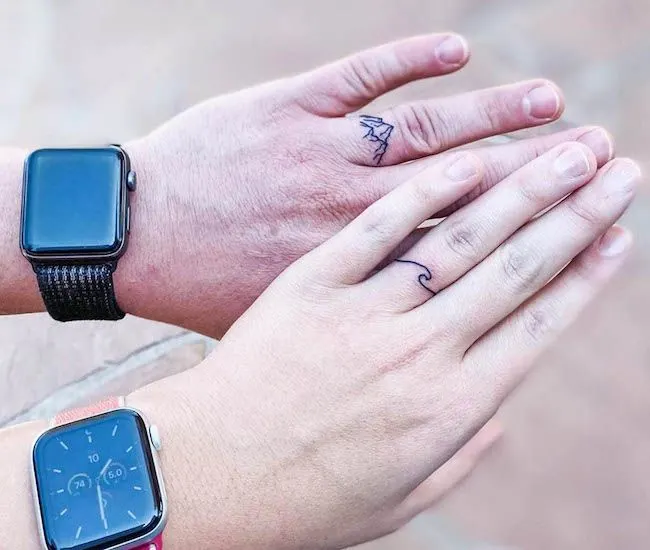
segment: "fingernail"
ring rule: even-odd
[[[629,249],[632,240],[629,232],[618,226],[614,226],[608,230],[606,234],[601,237],[598,247],[598,250],[601,256],[608,257],[614,257],[623,253]]]
[[[616,159],[611,165],[604,175],[604,184],[606,189],[613,192],[629,191],[635,188],[641,176],[641,169],[635,162],[629,159]]]
[[[560,110],[561,102],[560,96],[554,87],[547,84],[531,90],[523,100],[523,104],[526,114],[534,118],[542,120],[547,120],[555,118],[558,114]]]
[[[441,63],[452,65],[457,65],[462,63],[467,59],[469,52],[469,48],[465,39],[457,35],[453,35],[446,39],[436,47],[436,56]]]
[[[448,178],[459,183],[465,182],[473,178],[478,174],[479,168],[473,155],[462,155],[450,164],[445,172]]]
[[[574,179],[586,175],[590,169],[590,165],[589,160],[583,151],[578,146],[574,146],[565,151],[557,157],[554,163],[554,168],[557,174],[566,178]]]
[[[594,153],[600,165],[601,164],[606,163],[614,157],[614,145],[613,140],[608,132],[600,127],[589,131],[578,138],[577,140],[591,149]]]

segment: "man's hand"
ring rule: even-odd
[[[462,68],[470,57],[465,40],[454,34],[415,37],[370,50],[308,73],[211,100],[188,110],[147,137],[126,145],[139,176],[139,190],[134,196],[131,244],[115,275],[118,299],[125,312],[184,326],[218,338],[286,266],[324,241],[368,206],[402,182],[438,161],[432,155],[490,136],[551,122],[561,114],[564,104],[559,90],[548,81],[537,80],[454,96],[399,105],[383,112],[359,111],[381,95],[415,80],[447,74]],[[600,166],[612,157],[612,145],[605,131],[595,128],[584,128],[504,146],[476,149],[476,155],[490,167],[483,183],[446,211],[466,203],[539,154],[562,141],[579,140],[592,148]]]

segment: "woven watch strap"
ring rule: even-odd
[[[121,397],[111,396],[82,407],[60,411],[50,422],[50,427],[60,426],[66,424],[118,409],[125,406],[125,398]]]
[[[59,321],[92,320],[121,320],[125,315],[117,303],[114,291],[112,275],[116,266],[109,263],[90,265],[84,264],[62,265],[35,264],[34,268],[37,278],[40,291],[49,314],[55,319]]]

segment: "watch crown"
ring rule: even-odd
[[[149,434],[151,442],[156,451],[160,451],[162,447],[162,443],[159,431],[156,425],[151,425],[149,428]]]
[[[136,173],[132,170],[128,172],[126,181],[129,191],[134,192],[137,186],[137,182]]]

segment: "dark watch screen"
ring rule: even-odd
[[[31,255],[63,254],[109,254],[118,250],[122,242],[121,203],[123,159],[121,150],[112,148],[93,149],[44,149],[33,152],[26,161],[23,206],[22,248]]]
[[[162,500],[156,479],[146,426],[136,412],[121,410],[54,429],[43,435],[36,443],[33,454],[37,489],[46,544],[49,550],[80,550],[109,548],[151,533],[162,521]]]

